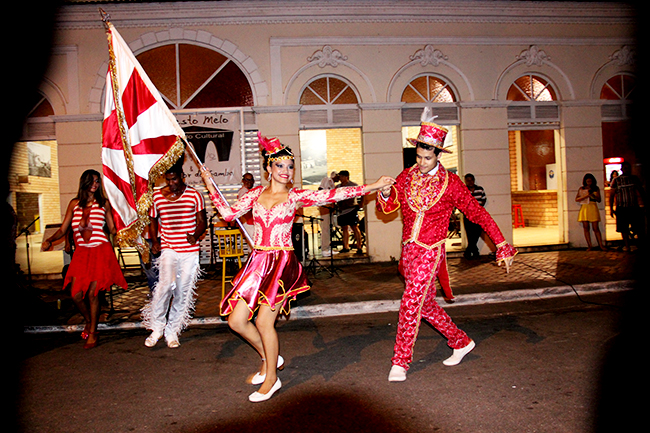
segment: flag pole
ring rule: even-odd
[[[205,167],[196,153],[194,148],[190,142],[184,137],[181,137],[186,146],[195,162],[199,166],[199,170],[200,169]],[[246,229],[243,226],[242,222],[237,218],[235,220],[239,228],[250,247],[252,250],[254,247],[254,243]],[[219,188],[212,178],[211,179],[212,185],[214,186],[221,199],[227,204],[228,203]]]

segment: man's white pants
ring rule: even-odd
[[[166,340],[177,338],[180,333],[190,322],[194,309],[194,302],[196,294],[196,284],[200,272],[198,252],[184,253],[179,253],[171,249],[163,249],[156,263],[159,273],[159,279],[153,290],[152,298],[142,311],[143,322],[146,328],[159,333],[164,333]]]

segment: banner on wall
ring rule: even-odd
[[[193,114],[176,114],[176,118],[185,133],[187,141],[191,143],[199,158],[212,174],[216,184],[221,185],[231,185],[240,183],[242,175],[241,112],[217,112]],[[184,166],[184,171],[186,175],[186,183],[190,185],[204,185],[198,167],[192,158],[186,155]]]

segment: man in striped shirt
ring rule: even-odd
[[[153,347],[164,334],[168,347],[173,348],[180,346],[178,336],[189,323],[194,309],[194,301],[196,294],[196,282],[200,273],[199,260],[199,240],[206,230],[206,214],[203,198],[195,189],[185,184],[181,160],[165,173],[166,186],[154,192],[153,203],[150,211],[151,221],[149,229],[152,241],[152,253],[161,255],[156,262],[159,273],[159,279],[155,286],[150,301],[144,308],[142,314],[144,325],[153,332],[145,341],[146,347]],[[158,233],[160,240],[154,235]]]
[[[464,218],[463,223],[466,234],[468,244],[463,256],[468,259],[479,258],[479,251],[477,245],[478,240],[482,232],[481,226],[472,222],[468,218]],[[473,174],[469,173],[464,176],[465,183],[472,195],[478,202],[482,206],[484,207],[486,203],[486,195],[483,187],[475,184],[475,178]]]

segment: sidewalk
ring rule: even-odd
[[[476,303],[501,302],[574,294],[574,290],[580,292],[587,292],[631,289],[634,264],[637,254],[612,251],[559,250],[518,254],[510,273],[506,274],[505,269],[496,265],[492,256],[484,256],[476,260],[467,260],[461,257],[448,257],[448,265],[452,287],[457,301],[448,305],[439,297],[440,304],[445,308]],[[337,266],[333,275],[324,268],[331,269],[329,260],[323,260],[321,266],[308,274],[312,285],[311,290],[299,297],[292,307],[291,319],[310,317],[397,311],[404,285],[397,271],[397,263],[378,262],[374,263],[363,262]],[[61,279],[33,279],[32,289],[26,288],[29,315],[26,320],[26,332],[75,331],[83,320],[66,293],[60,291]],[[140,310],[147,300],[149,293],[145,278],[132,270],[127,276],[130,290],[113,292],[111,311],[109,296],[100,316],[100,329],[140,329]],[[221,296],[221,268],[216,269],[207,269],[199,284],[193,324],[225,324],[217,312]]]

